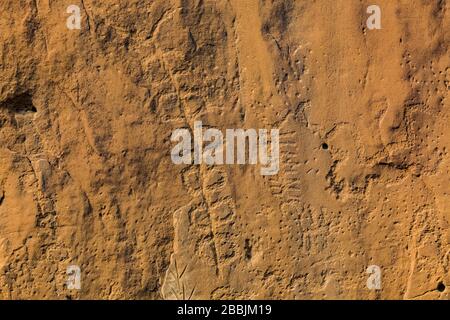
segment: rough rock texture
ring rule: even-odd
[[[450,202],[449,3],[445,0],[350,1],[320,0],[72,0],[0,0],[0,298],[201,299],[279,298],[302,299],[448,299],[450,282]],[[280,128],[280,174],[261,177],[257,166],[243,165],[205,166],[173,165],[170,156],[172,130],[192,127],[195,120],[216,128]],[[382,8],[382,30],[368,30],[366,8],[374,2]],[[69,290],[66,285],[66,268],[72,264],[81,266],[82,290]],[[382,289],[374,291],[366,287],[368,265],[379,265],[382,271]],[[81,7],[81,30],[68,30],[66,9],[71,3]]]

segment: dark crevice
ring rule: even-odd
[[[1,109],[5,109],[11,112],[23,114],[24,113],[33,113],[37,112],[37,110],[32,101],[32,97],[31,94],[27,93],[22,93],[6,100],[0,103],[0,107]]]
[[[252,257],[252,247],[249,239],[245,239],[244,248],[245,256],[246,260],[250,260]]]

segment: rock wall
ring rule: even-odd
[[[448,299],[450,282],[450,192],[449,13],[449,4],[446,0],[346,1],[324,0],[72,0],[0,0],[0,299]],[[193,131],[196,120],[225,132],[226,128],[280,129],[280,167],[277,175],[260,175],[259,165],[175,165],[171,159],[172,132],[180,127]],[[381,29],[368,28],[368,6],[375,4],[381,8]],[[81,288],[73,290],[67,282],[69,265],[80,266]],[[67,28],[71,4],[80,8],[80,29]],[[381,271],[379,289],[370,288],[368,268],[374,265]]]

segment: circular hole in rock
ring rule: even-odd
[[[324,150],[328,150],[329,148],[328,144],[327,143],[323,143],[322,145],[322,149]]]
[[[446,287],[442,281],[440,282],[439,282],[437,286],[437,290],[440,292],[444,292]]]

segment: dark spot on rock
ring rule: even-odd
[[[327,143],[323,143],[322,145],[322,149],[324,150],[328,150],[329,147]]]
[[[24,93],[17,95],[6,100],[1,103],[0,104],[0,108],[5,109],[6,109],[11,112],[18,113],[33,113],[37,112],[37,110],[32,101],[32,96],[28,93]]]
[[[444,292],[446,288],[445,284],[441,281],[440,281],[437,286],[437,291],[442,292]]]

